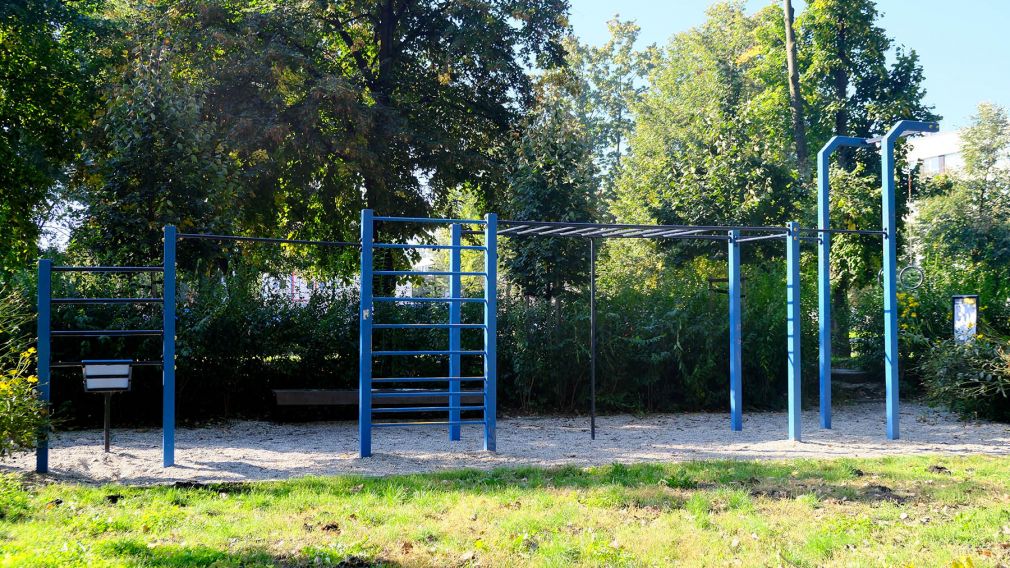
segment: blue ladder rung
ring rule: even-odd
[[[424,297],[373,297],[373,302],[394,302],[417,303],[437,303],[441,302],[445,303],[452,302],[477,303],[483,303],[487,301],[481,297],[442,298]]]
[[[115,337],[140,336],[163,336],[162,330],[60,330],[60,331],[50,331],[51,336],[56,337],[102,337],[106,336]]]
[[[399,222],[408,223],[443,224],[463,224],[486,225],[486,220],[478,219],[469,220],[465,219],[429,218],[398,217],[392,216],[372,216],[373,221]]]
[[[120,273],[143,272],[163,272],[165,267],[159,266],[124,266],[120,267],[106,266],[51,266],[51,272],[78,272],[101,273]]]
[[[459,410],[460,411],[483,411],[485,406],[428,406],[426,407],[385,407],[372,409],[373,414],[378,413],[400,413],[423,412],[443,412]]]
[[[398,422],[389,422],[371,423],[372,427],[419,426],[453,425],[485,424],[485,420],[461,420],[457,421],[420,421]]]
[[[470,382],[483,381],[486,379],[483,376],[479,377],[411,377],[389,378],[373,378],[372,383],[400,383],[429,382],[455,381],[464,382]]]
[[[375,275],[398,276],[451,276],[455,275],[464,276],[486,276],[486,272],[474,272],[430,271],[395,270],[377,270],[372,272]]]
[[[129,304],[154,303],[161,304],[164,300],[161,298],[53,298],[49,301],[54,304]]]
[[[485,355],[484,351],[450,350],[414,350],[410,351],[373,351],[372,356],[397,356],[420,355]]]
[[[435,250],[451,250],[455,249],[462,250],[486,250],[487,247],[475,245],[461,245],[457,246],[449,245],[425,244],[410,244],[388,243],[373,243],[371,247],[378,249],[410,249],[421,248]]]
[[[372,324],[373,329],[448,329],[452,328],[465,329],[485,329],[487,325],[481,324],[472,324],[426,323],[416,323],[414,324]]]
[[[445,390],[420,390],[405,392],[401,391],[373,390],[372,393],[373,398],[419,397],[428,396],[472,396],[477,395],[484,396],[484,391],[480,390],[453,391]]]

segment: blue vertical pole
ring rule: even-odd
[[[787,333],[788,365],[788,422],[789,440],[801,441],[801,333],[800,282],[800,246],[799,223],[791,222],[787,224],[789,231],[786,238],[787,291]]]
[[[371,456],[372,426],[372,326],[374,315],[372,286],[373,282],[373,210],[363,209],[361,215],[361,246],[359,332],[359,436],[360,447],[359,453],[362,458]]]
[[[817,158],[818,171],[817,176],[817,217],[819,233],[818,248],[818,307],[820,426],[828,430],[832,427],[831,404],[831,363],[832,351],[831,346],[832,332],[830,265],[831,235],[825,231],[831,228],[830,221],[830,158],[835,149],[842,146],[855,147],[867,146],[867,142],[863,138],[840,136],[833,136],[819,152]]]
[[[742,431],[742,323],[741,300],[740,245],[739,241],[740,231],[732,229],[729,233],[728,250],[728,281],[730,348],[730,393],[731,431]]]
[[[896,235],[896,208],[895,165],[894,149],[897,139],[907,132],[938,132],[938,124],[903,120],[898,122],[882,137],[881,144],[882,174],[882,222],[884,234],[883,251],[883,287],[885,351],[885,371],[887,434],[888,439],[895,440],[900,438],[899,423],[899,365],[898,312],[896,280],[897,266]]]
[[[177,231],[175,226],[165,226],[164,231],[163,280],[163,358],[162,362],[163,382],[163,467],[172,467],[175,462],[175,452],[176,370],[175,366],[176,316],[176,255]]]
[[[449,416],[450,420],[449,437],[451,441],[457,441],[461,439],[460,413],[458,409],[461,400],[460,393],[461,357],[458,352],[461,348],[461,330],[458,326],[461,322],[461,302],[454,301],[449,304],[449,349],[452,353],[449,357],[449,384],[450,394],[449,401],[450,407],[456,407],[456,410],[450,410]],[[451,226],[451,243],[452,247],[450,257],[449,298],[462,298],[461,277],[459,273],[462,269],[461,257],[462,231],[462,225],[454,222]]]
[[[52,261],[48,259],[40,259],[38,267],[38,276],[37,299],[38,303],[37,318],[37,330],[38,334],[37,353],[38,360],[37,371],[38,382],[37,387],[39,399],[45,404],[45,412],[48,414],[51,395],[51,375],[50,371],[51,357],[51,285]],[[49,455],[48,432],[40,432],[36,452],[36,473],[47,473],[49,469]]]
[[[496,451],[496,355],[496,310],[497,288],[497,214],[490,213],[485,216],[486,224],[485,229],[486,233],[485,238],[486,251],[485,258],[485,272],[486,276],[485,287],[484,319],[485,323],[484,338],[484,365],[485,405],[484,412],[485,426],[484,449],[488,451]]]

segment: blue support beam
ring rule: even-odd
[[[742,330],[741,287],[739,230],[732,230],[728,232],[730,239],[728,243],[728,280],[730,347],[730,395],[731,431],[742,431]]]
[[[163,295],[163,327],[162,332],[163,350],[162,361],[163,383],[163,467],[172,467],[175,463],[175,442],[176,378],[175,373],[176,309],[176,255],[177,231],[175,226],[165,226],[164,231],[164,239],[163,270],[164,274]]]
[[[37,294],[38,308],[37,331],[38,335],[37,350],[38,363],[37,368],[37,386],[39,399],[44,403],[47,414],[51,397],[51,287],[52,261],[48,259],[40,259],[38,267],[38,277]],[[48,432],[40,432],[36,450],[36,473],[48,473],[49,467],[49,455]]]
[[[884,314],[886,410],[888,439],[895,440],[900,438],[899,421],[899,359],[897,286],[896,214],[895,159],[894,152],[896,141],[903,135],[916,132],[938,132],[938,123],[903,120],[895,124],[881,139],[882,178],[882,223],[884,232],[883,253],[883,292]]]
[[[862,147],[868,145],[864,138],[841,136],[833,136],[819,152],[817,158],[817,184],[818,228],[823,231],[819,233],[818,250],[818,301],[820,422],[821,428],[831,429],[831,301],[830,258],[831,234],[827,231],[830,227],[830,157],[838,147]]]
[[[789,232],[786,238],[787,307],[788,390],[788,424],[789,440],[801,441],[801,318],[800,295],[800,243],[799,224],[795,222],[788,223]]]
[[[449,358],[449,377],[459,377],[461,370],[461,330],[458,326],[461,322],[462,303],[458,301],[452,301],[449,305],[449,349],[452,353]],[[462,267],[462,256],[460,247],[462,243],[462,225],[454,222],[450,227],[452,248],[450,254],[449,298],[462,298],[462,284],[460,274]],[[460,395],[460,380],[450,379],[449,384],[451,394],[449,398],[450,414],[449,440],[456,441],[461,440],[461,428],[458,423],[460,419]]]
[[[360,294],[359,323],[359,454],[361,458],[372,456],[372,323],[374,316],[374,305],[372,301],[373,269],[373,210],[365,209],[361,214]]]
[[[484,352],[485,395],[484,424],[485,428],[484,447],[486,451],[496,451],[496,386],[497,382],[496,351],[496,328],[497,272],[497,215],[490,213],[485,216],[485,271],[486,275],[484,311]]]

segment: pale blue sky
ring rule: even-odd
[[[881,25],[894,41],[916,51],[924,68],[926,99],[943,118],[941,130],[955,129],[967,124],[978,103],[986,100],[1010,107],[1010,0],[877,0],[877,7],[882,14]],[[616,12],[624,19],[634,19],[640,26],[642,44],[655,43],[664,46],[670,36],[704,22],[704,12],[713,0],[624,0],[617,2],[602,0],[571,0],[571,23],[576,33],[584,41],[601,44],[607,37],[606,23]],[[747,8],[751,13],[770,3],[780,4],[779,0],[747,0]],[[798,12],[803,6],[802,0],[793,0]]]

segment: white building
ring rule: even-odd
[[[907,156],[909,167],[921,163],[922,167],[920,171],[923,175],[932,176],[958,170],[964,167],[964,160],[962,154],[961,130],[921,135],[909,140]]]

